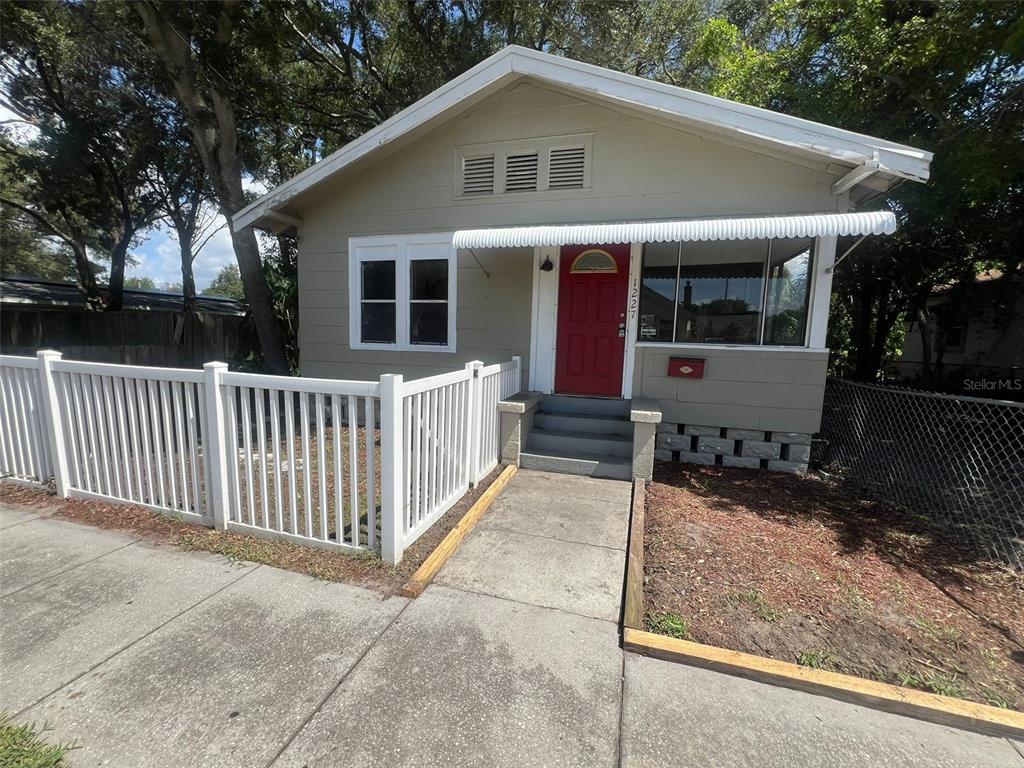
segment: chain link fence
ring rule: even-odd
[[[932,520],[955,538],[1024,570],[1024,404],[929,393],[832,379],[827,382],[820,437],[828,441],[822,468],[852,482],[868,494]]]

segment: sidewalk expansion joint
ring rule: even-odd
[[[519,535],[540,538],[565,543],[604,549],[625,554],[626,550],[625,547],[617,547],[561,538],[543,534],[521,531],[502,527],[500,524],[487,524],[479,527],[479,531],[499,531]]]
[[[298,736],[320,711],[323,707],[338,690],[371,650],[375,647],[384,635],[398,620],[414,601],[408,598],[406,603],[391,620],[377,634],[344,673],[338,681],[287,739],[281,747],[266,764],[266,768],[271,768],[291,745]]]
[[[544,610],[554,611],[565,615],[570,616],[608,623],[618,627],[618,620],[601,618],[586,614],[578,613],[560,608],[532,603],[527,602],[478,590],[469,589],[465,587],[459,587],[435,582],[435,585],[444,588],[487,597],[527,607],[538,608]]]
[[[18,588],[10,592],[0,595],[0,601],[42,583],[59,577],[85,565],[92,563],[114,553],[134,545],[139,542],[134,540],[115,548],[107,551],[57,572],[50,573],[35,581]]]
[[[258,570],[262,566],[258,564],[256,566],[247,570],[236,578],[222,586],[200,600],[190,605],[152,629],[98,662],[68,681],[40,697],[13,715],[12,720],[16,720],[22,715],[45,700],[77,682],[84,677],[152,635],[175,620],[234,585],[243,578]]]

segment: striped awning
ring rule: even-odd
[[[719,218],[667,221],[648,221],[605,224],[557,225],[461,230],[454,232],[453,244],[454,248],[487,248],[608,244],[642,242],[698,241],[892,234],[896,229],[896,218],[890,211],[740,218]]]

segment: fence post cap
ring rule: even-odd
[[[212,361],[204,364],[204,370],[213,370],[226,369],[228,368],[228,364],[218,361]]]
[[[52,359],[58,359],[62,358],[62,352],[50,349],[37,351],[37,358],[41,359],[45,358]]]

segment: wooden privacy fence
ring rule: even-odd
[[[202,370],[143,367],[63,360],[58,352],[43,351],[36,358],[0,356],[0,475],[45,485],[52,478],[59,496],[129,502],[214,528],[330,549],[378,551],[389,564],[401,559],[403,551],[498,464],[498,402],[519,392],[522,372],[519,358],[489,367],[474,361],[461,370],[408,382],[391,373],[374,382],[283,377],[229,372],[225,363],[207,363]]]

